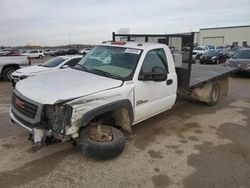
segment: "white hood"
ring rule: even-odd
[[[25,67],[20,69],[19,69],[12,74],[14,75],[32,75],[43,72],[51,70],[51,68],[40,66],[36,65],[34,66]]]
[[[58,70],[60,71],[51,72],[32,77],[19,81],[16,86],[17,91],[26,97],[39,103],[44,104],[53,104],[58,102],[77,98],[83,96],[89,95],[95,93],[105,90],[121,86],[122,81],[101,76],[82,71],[77,70],[69,68],[68,69]]]

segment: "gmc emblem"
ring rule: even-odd
[[[20,100],[17,98],[15,98],[15,103],[17,107],[24,109],[25,107],[25,103],[24,103]]]

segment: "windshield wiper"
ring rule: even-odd
[[[77,69],[76,66],[82,67],[80,68],[85,71],[89,71],[89,69],[87,69],[84,65],[78,64],[76,64],[75,67],[71,67]],[[78,70],[79,70],[79,69],[78,68]]]
[[[104,76],[111,78],[114,78],[112,77],[114,76],[109,73],[99,69],[92,69],[89,71],[93,71],[99,73]]]
[[[110,78],[121,80],[123,80],[121,77],[114,75],[111,74],[102,70],[98,69],[90,69],[90,71],[96,72],[98,74],[99,73],[104,76]]]

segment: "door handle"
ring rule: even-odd
[[[167,80],[166,84],[169,85],[170,85],[174,82],[172,81],[174,80],[171,79]]]

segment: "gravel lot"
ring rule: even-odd
[[[27,132],[23,129],[10,124],[8,114],[12,88],[11,83],[0,81],[0,187],[71,187],[105,187],[109,188],[116,187],[158,187],[217,188],[225,187],[227,188],[250,187],[250,86],[250,76],[246,77],[236,77],[230,78],[229,96],[221,98],[217,106],[211,107],[190,101],[182,101],[170,110],[134,126],[132,134],[126,134],[126,146],[124,152],[117,158],[107,161],[96,161],[82,156],[70,142],[45,147],[35,153],[30,152],[31,144],[27,139]]]

